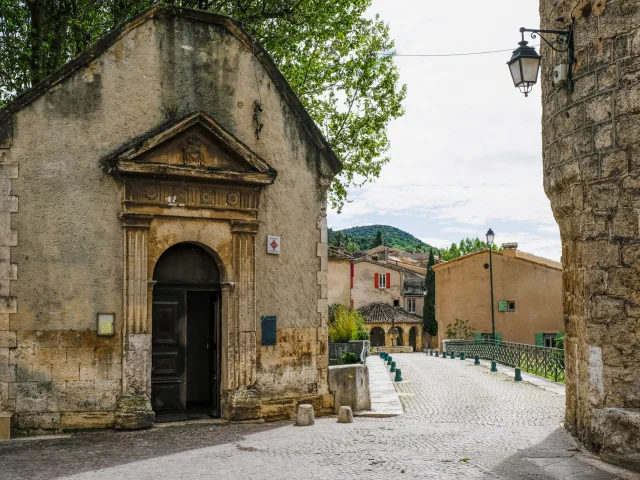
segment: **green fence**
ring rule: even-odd
[[[483,359],[492,360],[505,365],[519,368],[524,371],[559,382],[565,383],[565,370],[564,349],[550,348],[518,343],[488,340],[463,341],[459,340],[446,340],[446,350],[449,355],[453,351],[458,358],[460,353],[464,352],[467,358],[473,359],[476,355]]]

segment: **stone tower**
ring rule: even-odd
[[[640,247],[639,224],[640,200],[640,2],[636,0],[540,0],[541,29],[559,29],[574,21],[576,62],[574,66],[575,87],[572,93],[551,84],[552,69],[568,57],[542,46],[543,61],[540,76],[543,98],[543,131],[544,187],[561,230],[566,338],[567,400],[566,426],[586,446],[600,453],[607,460],[640,468]]]

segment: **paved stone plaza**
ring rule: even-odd
[[[502,373],[491,373],[483,366],[473,366],[473,362],[429,357],[418,353],[392,355],[402,369],[405,382],[397,386],[406,413],[402,416],[382,418],[358,417],[353,424],[338,424],[335,417],[317,419],[314,427],[294,427],[291,422],[230,425],[197,424],[170,426],[135,432],[97,431],[75,433],[71,437],[43,440],[14,440],[0,444],[0,479],[40,478],[107,479],[328,479],[426,478],[449,479],[634,479],[638,475],[609,466],[582,452],[561,426],[564,413],[564,395],[523,382],[518,384]]]

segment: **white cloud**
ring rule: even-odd
[[[452,245],[450,240],[439,238],[426,237],[419,240],[421,240],[429,245],[433,247],[440,248],[447,248]]]

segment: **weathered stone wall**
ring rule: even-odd
[[[327,383],[327,248],[324,186],[318,167],[324,161],[316,139],[312,139],[271,75],[250,49],[221,25],[172,15],[159,15],[126,31],[106,51],[12,115],[1,131],[12,129],[11,135],[0,135],[0,320],[0,410],[14,411],[19,427],[29,430],[84,426],[83,419],[95,426],[112,425],[116,398],[122,394],[123,230],[117,214],[122,210],[123,186],[101,170],[98,160],[170,120],[198,111],[206,112],[278,171],[277,181],[263,192],[257,216],[260,226],[256,238],[255,272],[256,314],[278,316],[278,345],[261,348],[258,328],[255,389],[261,393],[265,416],[294,412],[296,402],[312,400],[327,410],[332,402]],[[108,338],[96,336],[96,312],[116,312],[116,336]],[[206,238],[207,230],[185,220],[187,240],[215,246],[217,238]],[[150,239],[150,256],[179,238],[169,229],[164,236]],[[253,102],[262,98],[264,128],[258,140],[253,123]],[[279,256],[266,254],[266,235],[280,235],[283,253]]]
[[[339,304],[349,307],[351,303],[351,280],[350,273],[351,265],[349,259],[329,259],[328,268],[328,305]]]
[[[358,262],[354,264],[354,279],[353,288],[351,291],[351,298],[354,308],[358,308],[373,302],[382,302],[393,305],[395,300],[401,303],[402,280],[402,276],[399,271],[390,269],[377,264],[366,262]],[[383,274],[389,273],[391,282],[389,288],[375,288],[374,277],[374,273]]]
[[[567,402],[566,425],[585,444],[614,460],[640,463],[640,417],[632,409],[640,408],[640,245],[638,213],[640,206],[640,2],[625,0],[569,1],[540,0],[541,28],[558,28],[557,17],[569,19],[574,6],[576,56],[574,92],[554,87],[550,83],[552,69],[567,58],[544,47],[542,66],[544,185],[560,228],[563,246],[564,311],[567,334],[565,346],[567,358]]]

